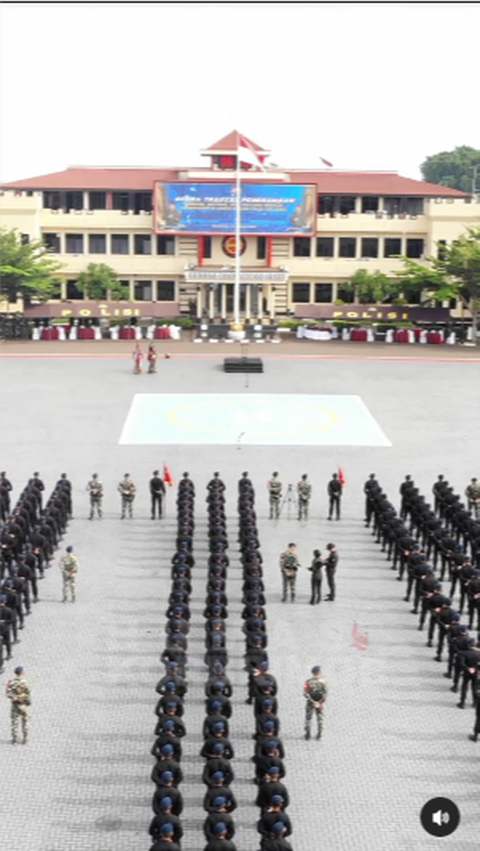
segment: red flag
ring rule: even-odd
[[[251,143],[243,136],[239,133],[238,138],[238,150],[237,154],[241,162],[256,166],[265,172],[265,168],[261,159],[260,159]]]
[[[171,486],[173,485],[173,479],[169,470],[166,464],[164,462],[163,467],[163,478],[164,482]]]
[[[345,485],[346,481],[343,470],[341,467],[338,467],[338,477],[340,482],[342,486]]]
[[[333,164],[329,161],[325,159],[322,157],[320,157],[321,162],[328,167],[332,168],[333,166]]]

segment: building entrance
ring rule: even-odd
[[[204,288],[203,295],[203,313],[211,318],[228,319],[233,319],[234,313],[234,284],[226,283],[215,283]],[[241,284],[239,292],[239,309],[240,319],[259,318],[262,314],[263,302],[263,284]]]

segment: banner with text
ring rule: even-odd
[[[213,234],[224,235],[235,233],[236,220],[236,185],[232,183],[164,183],[156,182],[154,193],[155,231],[159,233]],[[316,206],[316,187],[312,185],[241,183],[241,234],[265,235],[280,234],[309,236],[315,234]]]

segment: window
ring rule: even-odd
[[[355,294],[353,290],[345,289],[342,285],[338,285],[337,290],[337,299],[342,302],[347,303],[353,303]]]
[[[21,236],[21,244],[24,245],[28,245],[30,241],[30,235],[28,234],[22,233]]]
[[[106,192],[89,192],[89,210],[106,210]]]
[[[144,300],[148,301],[152,299],[152,281],[136,281],[134,285],[134,300],[142,301]]]
[[[443,260],[446,258],[447,250],[447,241],[445,240],[439,240],[437,243],[437,259],[439,260]]]
[[[157,235],[157,255],[175,255],[175,237],[172,235]]]
[[[58,234],[50,233],[43,233],[42,236],[45,246],[50,250],[55,253],[60,253],[60,237]]]
[[[326,196],[318,195],[318,207],[317,207],[319,215],[333,215],[334,211],[334,198],[331,196]]]
[[[332,299],[333,285],[330,283],[315,283],[315,303],[331,303]]]
[[[295,257],[310,257],[311,247],[311,241],[309,237],[294,237],[294,249],[293,253]]]
[[[310,302],[310,290],[311,286],[309,282],[307,283],[292,283],[292,302],[297,303],[306,303]]]
[[[339,196],[337,200],[338,202],[338,210],[341,215],[347,215],[350,213],[355,211],[355,196]]]
[[[43,208],[47,209],[51,209],[58,210],[60,207],[60,193],[57,191],[43,191]]]
[[[376,212],[379,208],[379,200],[378,196],[362,196],[362,213]]]
[[[317,237],[316,244],[316,257],[333,257],[334,253],[334,237]]]
[[[66,287],[66,298],[69,300],[78,300],[84,298],[84,293],[77,286],[78,281],[74,280],[68,280]]]
[[[157,283],[157,301],[175,301],[175,281],[167,280],[158,280]]]
[[[348,258],[355,258],[356,254],[356,238],[348,237],[340,237],[339,252],[339,257]]]
[[[115,210],[126,212],[130,209],[130,198],[129,193],[113,192],[112,195],[112,209]]]
[[[138,255],[142,255],[151,254],[151,238],[150,234],[134,234],[134,253]]]
[[[412,238],[406,240],[406,256],[410,258],[421,258],[423,254],[424,250],[424,240],[417,238]]]
[[[106,234],[89,234],[89,254],[106,254]]]
[[[405,208],[406,212],[410,215],[422,215],[424,211],[423,207],[424,205],[424,199],[420,197],[412,197],[410,198],[404,199]]]
[[[66,253],[77,254],[82,254],[84,249],[83,248],[83,234],[66,234],[66,247],[65,249]]]
[[[138,214],[141,212],[151,212],[152,208],[152,192],[135,192],[134,195],[134,213]]]
[[[129,234],[115,234],[111,236],[111,254],[129,254]]]
[[[370,238],[362,238],[361,247],[361,258],[378,258],[378,238]]]
[[[203,236],[203,257],[209,259],[212,257],[212,240],[211,236]]]
[[[266,259],[266,236],[261,236],[257,238],[257,254],[256,252],[257,259],[263,260]]]
[[[386,258],[402,254],[401,253],[401,238],[384,238],[384,257]]]
[[[398,214],[401,210],[401,203],[402,199],[398,196],[384,197],[384,208],[385,212],[389,215],[394,215]]]
[[[83,210],[83,192],[78,191],[76,192],[66,192],[66,210]]]

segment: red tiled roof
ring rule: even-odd
[[[178,181],[180,172],[189,170],[189,167],[175,168],[124,168],[70,167],[63,171],[3,184],[3,189],[62,190],[151,191],[155,181]],[[469,194],[451,188],[403,177],[394,172],[356,172],[285,170],[290,177],[292,183],[306,183],[315,184],[320,194],[415,196],[465,198]],[[196,174],[203,172],[202,180],[208,181],[212,173],[209,168],[191,167]],[[254,179],[262,183],[262,172],[257,172],[244,177],[250,181]],[[225,180],[234,180],[234,172],[225,172]],[[215,180],[219,180],[219,171],[214,171]]]
[[[409,178],[403,177],[395,172],[342,172],[325,169],[318,171],[288,170],[289,174],[293,183],[315,183],[320,194],[327,195],[333,194],[394,196],[453,197],[461,198],[468,197],[468,193],[455,189]]]
[[[267,151],[249,138],[235,130],[234,130],[219,140],[208,147],[202,150],[203,153],[221,151],[223,152],[236,153],[239,146],[239,140],[240,134],[253,147],[255,151],[262,153],[266,153]]]

